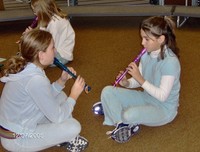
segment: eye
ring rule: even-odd
[[[145,38],[146,42],[147,41],[151,40],[149,38]]]

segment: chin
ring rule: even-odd
[[[151,51],[152,50],[146,49],[146,50],[149,54]]]
[[[47,65],[43,65],[43,69],[47,68],[48,66]]]

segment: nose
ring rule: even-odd
[[[143,38],[141,43],[144,47],[145,41],[145,40]]]

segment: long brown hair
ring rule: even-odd
[[[164,34],[165,38],[165,42],[161,45],[161,59],[164,59],[164,47],[165,45],[169,48],[179,57],[179,48],[177,46],[175,32],[175,24],[173,20],[169,17],[165,16],[166,17],[153,16],[155,17],[150,17],[142,22],[140,29],[141,28],[147,34],[149,33],[157,38]]]
[[[51,42],[52,38],[52,36],[49,32],[36,29],[35,29],[26,33],[22,36],[20,42],[19,47],[20,53],[19,51],[18,55],[12,57],[7,61],[3,72],[4,72],[4,75],[7,76],[10,74],[15,74],[22,71],[24,69],[28,62],[34,63],[32,62],[37,62],[39,63],[38,53],[41,51],[45,52]]]

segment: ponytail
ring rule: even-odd
[[[24,69],[27,64],[27,63],[22,57],[18,56],[14,56],[12,57],[6,62],[3,72],[4,76],[8,76],[10,74],[15,74],[20,72]]]

